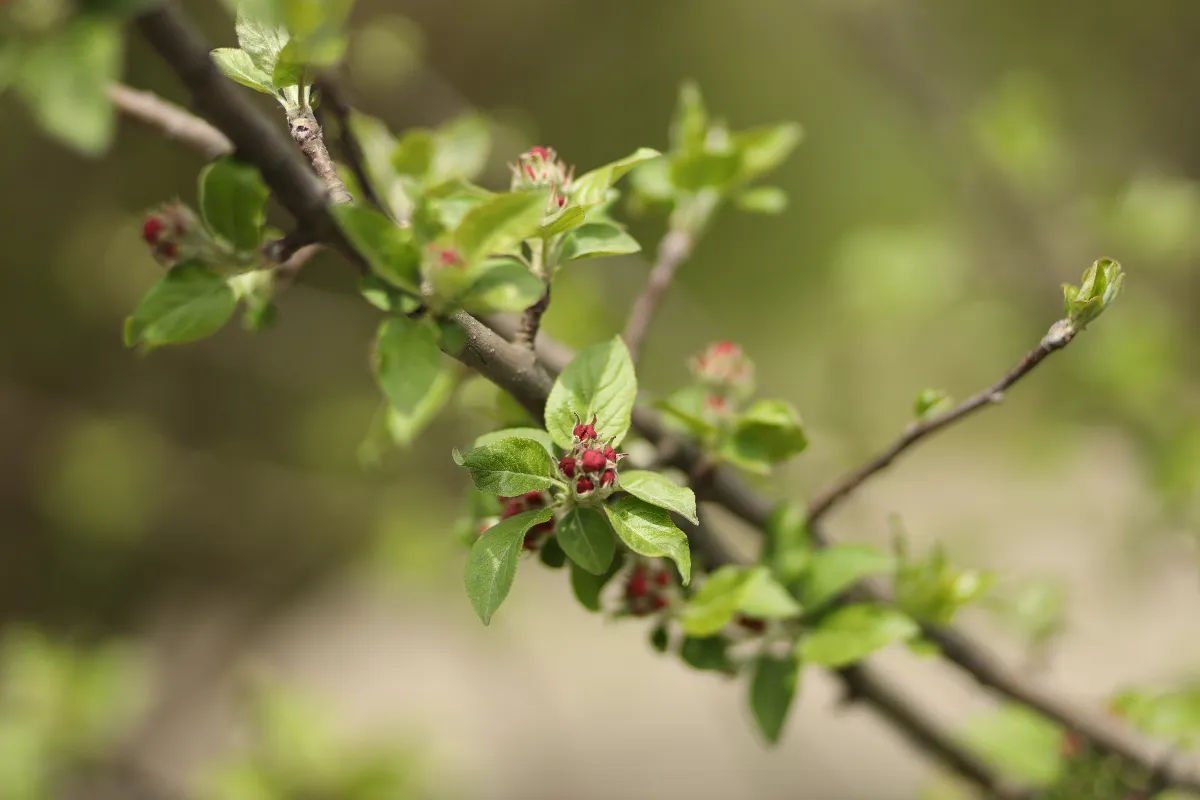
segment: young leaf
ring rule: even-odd
[[[452,396],[455,385],[455,376],[454,363],[448,359],[441,359],[438,371],[429,385],[426,393],[407,411],[403,411],[389,404],[387,414],[387,428],[394,442],[403,447],[409,447],[444,407]]]
[[[599,576],[589,573],[572,560],[571,565],[571,579],[572,591],[579,602],[588,610],[592,612],[598,612],[602,610],[600,595],[605,585],[619,572],[624,560],[622,553],[618,551],[604,574]]]
[[[726,190],[736,181],[741,164],[741,158],[737,152],[700,152],[677,155],[671,159],[669,171],[670,182],[680,190],[695,192],[707,189]]]
[[[566,262],[589,258],[622,255],[640,252],[641,246],[633,237],[615,225],[604,223],[590,223],[581,226],[568,234],[563,245],[561,261]]]
[[[560,569],[567,563],[567,557],[558,541],[556,536],[551,536],[546,538],[541,546],[539,553],[539,559],[543,564],[552,569]]]
[[[531,190],[496,195],[476,205],[468,212],[454,233],[455,243],[468,266],[477,263],[487,256],[504,252],[526,239],[537,235],[548,200],[548,189]]]
[[[273,25],[262,19],[239,12],[235,26],[239,46],[246,54],[257,69],[269,76],[273,74],[280,53],[288,43],[290,37],[286,29],[281,25]]]
[[[585,507],[577,507],[564,516],[556,526],[556,537],[559,545],[571,560],[585,570],[595,575],[603,575],[611,565],[615,550],[615,542],[612,527],[603,515],[594,509]]]
[[[512,258],[486,259],[474,281],[458,301],[463,308],[472,314],[485,314],[503,311],[514,312],[522,311],[537,302],[545,292],[546,286],[524,265]]]
[[[675,526],[666,510],[651,505],[635,497],[627,496],[605,506],[605,510],[614,529],[623,542],[634,552],[647,557],[668,557],[676,564],[684,585],[690,583],[691,573],[690,551],[686,536]]]
[[[968,722],[961,734],[964,744],[988,763],[1016,778],[1040,786],[1050,786],[1058,780],[1063,766],[1059,751],[1064,729],[1036,712],[1018,704],[1008,704],[988,714],[976,717]]]
[[[797,652],[802,661],[830,668],[838,668],[858,661],[894,642],[910,638],[920,633],[919,625],[910,618],[896,610],[872,604],[862,603],[840,608],[822,620],[818,627],[800,641]]]
[[[628,350],[619,336],[609,342],[597,344],[580,351],[557,378],[547,401],[545,414],[548,431],[558,446],[569,448],[573,445],[573,429],[577,418],[589,423],[593,415],[597,416],[596,431],[606,440],[615,436],[614,446],[620,444],[630,427],[632,410],[637,392],[635,371]]]
[[[660,157],[659,152],[649,148],[640,148],[631,155],[588,172],[574,181],[570,190],[571,199],[578,205],[590,205],[603,202],[607,197],[609,189],[630,170],[639,164]]]
[[[437,344],[437,332],[432,326],[404,317],[391,317],[380,326],[375,345],[375,360],[377,379],[382,390],[391,405],[403,414],[411,416],[429,394],[442,371],[442,355]]]
[[[262,241],[266,201],[270,193],[255,167],[232,157],[224,157],[206,166],[200,173],[199,186],[199,205],[205,222],[212,231],[223,238],[240,251],[254,250]]]
[[[801,665],[792,653],[782,658],[764,654],[756,662],[750,686],[749,705],[757,725],[767,742],[772,745],[778,742],[797,690],[800,678]]]
[[[490,432],[479,436],[472,445],[472,449],[488,445],[504,439],[513,438],[531,439],[543,445],[552,458],[556,458],[554,453],[553,444],[545,430],[533,428],[517,427]]]
[[[722,637],[713,636],[703,638],[685,637],[680,647],[680,658],[688,665],[695,669],[703,671],[714,671],[729,675],[735,674],[737,670],[736,666],[728,656],[729,641]]]
[[[679,486],[663,475],[649,471],[631,470],[619,474],[619,487],[630,494],[649,503],[679,514],[694,524],[699,524],[696,512],[695,496],[691,489]]]
[[[787,193],[782,188],[771,186],[763,186],[746,190],[736,195],[734,199],[735,205],[740,209],[747,212],[768,215],[777,215],[782,213],[786,210],[788,203]]]
[[[672,151],[680,153],[703,151],[707,137],[709,124],[708,115],[701,92],[697,84],[692,81],[686,81],[681,85],[670,129],[670,138]]]
[[[742,600],[742,591],[751,576],[750,571],[740,567],[729,565],[714,571],[690,599],[681,617],[682,630],[689,636],[700,638],[713,636],[732,621]]]
[[[784,584],[791,584],[802,576],[809,565],[813,550],[807,527],[806,513],[802,507],[795,503],[783,502],[773,509],[767,521],[767,535],[761,559]]]
[[[532,526],[550,520],[553,509],[544,508],[518,514],[502,521],[486,531],[472,546],[466,565],[465,582],[467,593],[472,606],[485,626],[490,624],[492,616],[506,598],[512,586],[525,535]]]
[[[461,464],[470,470],[474,484],[479,490],[509,497],[528,492],[545,490],[558,482],[552,476],[556,474],[554,462],[542,444],[531,439],[515,438],[505,438],[472,450],[462,457]]]
[[[588,209],[581,206],[569,206],[540,228],[539,235],[545,239],[573,230],[584,224],[588,215]]]
[[[211,335],[221,328],[232,316],[236,308],[236,295],[226,280],[199,263],[191,262],[175,266],[149,290],[125,325],[125,344],[131,347],[139,343],[152,347],[167,344],[179,344],[199,340]]]
[[[741,599],[737,610],[754,619],[788,619],[797,617],[802,613],[802,608],[787,590],[774,579],[766,567],[756,567],[750,571],[750,575],[741,592]]]
[[[46,132],[85,155],[96,156],[108,148],[115,131],[116,114],[108,93],[109,84],[119,78],[122,62],[122,29],[119,21],[93,17],[83,17],[52,33],[26,50],[16,75],[16,88],[40,125]]]
[[[791,153],[803,138],[803,128],[793,122],[743,131],[732,136],[732,145],[742,158],[738,176],[740,181],[747,182],[755,179],[777,168]]]
[[[406,131],[394,148],[391,158],[392,166],[398,174],[424,180],[432,164],[436,147],[433,133],[426,129],[417,128]]]
[[[801,580],[801,600],[806,608],[813,610],[823,605],[866,577],[891,572],[895,567],[895,561],[892,556],[870,545],[837,545],[814,553]]]
[[[352,110],[347,121],[351,132],[360,145],[366,178],[390,216],[395,219],[410,216],[411,204],[402,182],[390,160],[397,145],[395,137],[380,119]],[[362,189],[353,196],[362,196]]]
[[[491,133],[487,119],[478,113],[466,113],[441,126],[435,134],[435,149],[428,173],[429,184],[435,185],[456,179],[469,181],[475,179],[486,166],[491,149]]]
[[[245,51],[237,48],[220,48],[212,51],[210,55],[220,70],[229,78],[243,85],[263,93],[275,95],[275,88],[270,74],[259,69]]]
[[[798,415],[790,405],[782,401],[759,400],[738,418],[731,436],[722,452],[725,457],[737,466],[756,472],[765,473],[771,465],[791,458],[803,451],[807,446],[807,440]]]
[[[342,231],[355,249],[363,255],[374,272],[389,283],[414,295],[419,294],[420,282],[419,268],[421,255],[413,240],[410,232],[400,228],[385,216],[374,209],[345,203],[331,205],[330,210]]]

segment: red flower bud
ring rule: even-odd
[[[766,624],[764,620],[750,617],[740,616],[737,621],[740,626],[749,631],[756,633],[760,633],[764,632],[766,628]]]
[[[523,495],[523,499],[528,506],[539,506],[544,504],[544,497],[542,491],[532,491]]]
[[[150,216],[145,220],[142,231],[142,235],[147,244],[155,244],[163,232],[165,225],[161,217],[157,216]]]
[[[705,397],[705,407],[712,411],[720,413],[725,411],[727,406],[727,402],[725,398],[719,395],[710,394]]]
[[[603,451],[605,459],[609,462],[617,462],[619,454],[610,446],[606,446]]]
[[[576,484],[576,489],[577,493],[582,494],[593,491],[595,487],[593,482],[589,479],[585,477],[581,477]]]
[[[601,475],[600,485],[605,488],[614,486],[617,479],[617,473],[613,469],[608,469]]]
[[[532,529],[535,533],[542,534],[548,534],[553,532],[555,525],[554,520],[552,519],[545,522],[537,524]]]
[[[661,595],[656,595],[650,599],[651,608],[654,610],[660,610],[668,605],[668,599]]]
[[[594,426],[597,418],[595,414],[590,424],[576,424],[573,430],[574,439],[581,441],[589,441],[597,438],[597,434]]]
[[[552,157],[550,152],[547,148],[540,146],[535,146],[530,148],[529,155],[543,160],[551,160]]]
[[[649,594],[650,590],[649,582],[645,570],[638,569],[630,574],[626,587],[626,593],[627,597],[636,599],[645,597]]]
[[[722,356],[730,356],[740,354],[740,347],[732,341],[720,341],[713,345],[712,350],[714,354]]]
[[[669,570],[661,570],[655,576],[655,583],[661,587],[666,587],[670,585],[672,581],[672,576]]]
[[[585,472],[596,472],[604,469],[606,465],[607,461],[604,453],[599,450],[592,449],[590,450],[585,450],[581,458],[581,463],[582,467]]]
[[[523,500],[518,499],[514,499],[507,504],[503,510],[502,515],[502,519],[507,519],[521,513],[526,510]]]
[[[179,254],[178,245],[174,242],[163,242],[157,248],[157,252],[168,260],[173,260],[177,259]]]
[[[568,456],[561,459],[558,466],[561,473],[568,478],[573,478],[575,475],[576,467],[577,463],[575,458]]]

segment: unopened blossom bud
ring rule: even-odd
[[[590,441],[597,438],[595,423],[598,418],[594,415],[590,424],[583,424],[578,421],[573,430],[573,435],[576,440],[582,442]]]
[[[576,491],[580,494],[584,494],[593,491],[595,487],[593,481],[588,478],[584,477],[578,480],[576,484]]]
[[[535,507],[543,505],[545,500],[543,493],[540,491],[531,491],[522,496],[527,507]]]
[[[159,262],[169,267],[182,260],[195,259],[211,263],[228,261],[228,251],[216,242],[195,213],[187,207],[178,203],[168,203],[155,209],[149,213],[142,225],[142,238],[151,248],[154,255]]]
[[[607,459],[602,451],[594,449],[584,451],[581,457],[581,465],[584,471],[591,473],[598,472],[604,469],[607,464]]]
[[[611,469],[606,469],[601,477],[600,483],[601,487],[608,488],[614,486],[617,480],[617,474],[615,470]]]
[[[568,193],[574,177],[574,168],[568,166],[560,159],[552,148],[535,146],[519,157],[518,164],[511,165],[512,175],[511,190],[551,187],[551,194],[546,211],[547,216],[565,208],[568,204]]]
[[[568,456],[561,459],[558,466],[560,471],[566,478],[574,478],[577,465],[577,462],[575,458]]]
[[[705,383],[717,386],[742,389],[749,388],[753,380],[753,364],[745,356],[740,346],[730,341],[721,341],[712,345],[703,353],[693,359],[691,369],[696,378]]]

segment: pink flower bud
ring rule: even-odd
[[[576,459],[568,456],[561,459],[558,466],[561,473],[568,478],[572,478],[575,476],[576,466]]]
[[[640,599],[646,597],[650,591],[650,587],[647,575],[645,570],[639,568],[634,570],[630,575],[626,585],[626,596],[630,598]]]
[[[157,242],[166,226],[162,218],[156,215],[147,218],[143,225],[142,234],[143,238],[147,244],[153,245]]]
[[[532,507],[540,506],[544,504],[544,497],[542,492],[538,491],[534,491],[523,494],[523,499],[527,506]]]
[[[507,519],[521,513],[526,510],[523,500],[518,499],[514,499],[505,506],[502,513],[502,519]]]
[[[609,469],[601,475],[600,485],[606,488],[614,486],[617,479],[617,474],[615,470]]]
[[[607,462],[604,453],[599,450],[592,449],[583,451],[581,462],[582,467],[585,472],[597,472],[604,469]]]
[[[583,477],[576,482],[576,491],[580,494],[585,494],[594,490],[595,486],[593,482],[589,478]]]
[[[594,427],[597,417],[594,415],[590,424],[576,424],[573,430],[574,438],[579,441],[589,441],[598,438]]]

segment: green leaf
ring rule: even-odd
[[[766,531],[767,535],[761,559],[783,583],[790,584],[800,578],[808,568],[813,554],[813,549],[807,526],[806,511],[798,504],[784,501],[773,509],[767,521]]]
[[[546,538],[541,546],[539,553],[539,559],[543,564],[552,569],[560,569],[567,563],[567,557],[558,541],[556,536],[551,536]]]
[[[454,363],[447,359],[440,359],[439,370],[428,385],[426,393],[407,411],[403,411],[389,404],[387,414],[387,428],[394,442],[403,447],[409,447],[451,399],[455,386],[455,374]]]
[[[679,153],[703,151],[709,128],[708,115],[699,86],[694,81],[686,81],[681,85],[670,131],[671,150]]]
[[[16,87],[38,123],[46,132],[85,155],[96,156],[108,148],[115,132],[116,113],[108,94],[109,84],[119,78],[123,59],[122,34],[120,20],[84,17],[74,21],[26,50],[16,77]]]
[[[1062,728],[1036,712],[1017,704],[1007,704],[994,712],[971,719],[961,733],[964,744],[987,762],[1015,778],[1040,786],[1050,786],[1058,780],[1062,767],[1059,745],[1063,734]]]
[[[607,198],[608,192],[620,178],[639,164],[662,156],[658,151],[648,148],[640,148],[632,154],[588,172],[574,181],[570,189],[570,197],[578,205],[589,205],[603,202]]]
[[[756,567],[750,571],[750,577],[742,589],[738,610],[743,614],[754,619],[789,619],[797,617],[801,614],[802,608],[787,590],[771,576],[770,571],[764,567]]]
[[[623,564],[624,558],[622,552],[617,552],[606,572],[600,576],[593,575],[572,561],[571,566],[571,579],[572,591],[579,602],[588,610],[592,612],[600,612],[602,608],[600,600],[601,592],[605,586],[620,570]]]
[[[305,74],[307,58],[301,43],[293,40],[288,42],[279,53],[272,72],[271,79],[274,86],[278,88],[294,87],[305,83]]]
[[[895,561],[892,556],[870,545],[836,545],[814,553],[802,579],[801,601],[806,608],[814,610],[833,599],[866,577],[888,573],[895,569]]]
[[[229,78],[243,85],[266,94],[275,95],[275,89],[270,73],[264,72],[257,67],[246,52],[237,48],[219,48],[211,52],[211,57],[221,71]]]
[[[476,205],[468,212],[454,233],[454,240],[467,265],[476,264],[487,256],[505,252],[526,239],[537,235],[548,200],[548,189],[537,189],[496,195]]]
[[[591,346],[579,352],[557,378],[547,401],[545,413],[547,428],[556,444],[569,449],[574,443],[572,433],[577,417],[587,423],[596,415],[596,430],[604,440],[614,438],[614,446],[619,445],[628,431],[637,391],[635,370],[627,348],[619,336],[610,341]]]
[[[661,474],[648,471],[633,470],[619,473],[619,487],[630,494],[649,503],[679,514],[694,524],[699,524],[696,511],[696,503],[693,491],[689,488],[680,486]]]
[[[274,25],[265,20],[257,18],[252,14],[248,15],[239,11],[235,26],[239,46],[257,69],[269,77],[274,73],[277,60],[290,38],[288,31],[281,25]]]
[[[670,161],[670,182],[680,190],[695,192],[707,189],[726,190],[735,182],[742,164],[740,155],[735,152],[700,152],[682,154],[674,157]]]
[[[593,508],[577,507],[572,510],[559,521],[556,528],[556,537],[561,548],[573,562],[592,574],[603,575],[611,565],[615,550],[615,542],[612,528],[604,516]]]
[[[668,649],[670,642],[670,635],[666,624],[661,623],[652,628],[649,638],[650,643],[653,649],[659,653],[664,653]]]
[[[474,610],[486,627],[511,590],[526,533],[535,525],[548,521],[552,515],[552,509],[544,508],[522,513],[501,521],[484,533],[471,548],[465,571],[465,583],[468,596]]]
[[[681,622],[684,632],[695,637],[713,636],[731,622],[736,614],[740,613],[755,619],[784,619],[798,617],[802,609],[786,590],[773,579],[765,567],[748,568],[725,566],[713,572],[690,600],[681,617]]]
[[[457,179],[469,181],[477,178],[486,166],[491,150],[491,131],[486,117],[476,113],[466,113],[441,126],[435,134],[436,146],[428,172],[429,182],[434,185]]]
[[[470,470],[474,484],[479,490],[509,497],[516,496],[527,492],[544,490],[559,482],[553,476],[557,474],[554,462],[542,444],[534,440],[510,437],[473,449],[462,457],[462,465]]]
[[[774,400],[759,400],[739,417],[722,453],[729,461],[742,468],[761,473],[768,471],[771,465],[791,458],[803,451],[808,442],[797,412],[786,402]]]
[[[436,144],[433,133],[425,128],[406,131],[395,147],[391,157],[391,164],[397,173],[421,179],[426,177],[433,162]]]
[[[490,432],[479,436],[472,445],[472,449],[492,444],[504,439],[515,438],[531,439],[541,444],[552,458],[556,458],[551,439],[545,430],[534,428],[516,427]]]
[[[792,653],[782,658],[764,654],[756,661],[749,691],[749,706],[759,729],[767,742],[772,745],[778,743],[797,690],[800,678],[800,663]]]
[[[703,442],[719,433],[719,429],[705,418],[703,406],[706,391],[700,387],[694,386],[678,390],[670,395],[667,399],[653,403],[653,406],[664,413],[664,424],[680,433],[693,437]]]
[[[690,599],[681,617],[682,630],[689,636],[700,638],[713,636],[732,621],[742,600],[742,590],[751,577],[751,572],[745,568],[729,565],[712,572]]]
[[[375,363],[378,382],[392,407],[406,415],[412,415],[431,392],[442,373],[442,354],[438,347],[436,329],[429,325],[404,317],[393,317],[386,320],[379,328],[375,346]]]
[[[641,248],[639,243],[618,226],[606,223],[590,223],[581,226],[567,235],[563,245],[561,259],[562,263],[589,258],[623,255],[640,252]]]
[[[939,414],[949,406],[950,398],[942,391],[928,388],[921,391],[915,399],[913,409],[915,417],[919,420],[924,420]]]
[[[513,259],[499,258],[484,261],[475,280],[458,300],[462,308],[473,314],[485,314],[503,311],[515,313],[526,309],[538,301],[545,291],[545,284],[523,264]]]
[[[549,222],[541,227],[539,231],[540,236],[547,239],[552,237],[575,229],[584,224],[588,215],[588,208],[581,206],[569,206],[560,212]]]
[[[668,512],[634,497],[627,496],[605,506],[605,510],[619,538],[634,552],[647,557],[668,557],[676,564],[684,585],[689,584],[691,577],[691,560],[687,538],[673,523]]]
[[[414,243],[410,232],[400,228],[380,212],[370,208],[348,204],[331,204],[330,210],[342,231],[358,252],[362,254],[374,272],[389,283],[414,295],[418,295],[420,287],[420,252]]]
[[[400,178],[392,164],[392,157],[397,145],[395,138],[385,124],[377,118],[352,110],[348,119],[348,127],[359,144],[367,180],[393,219],[409,217],[411,211],[411,203]],[[362,196],[361,189],[355,196]]]
[[[731,675],[736,673],[737,668],[728,655],[729,640],[720,637],[704,637],[706,638],[685,637],[680,647],[680,658],[688,665],[695,669],[703,671],[713,671]]]
[[[864,603],[842,607],[823,619],[817,627],[803,638],[798,645],[798,654],[802,661],[830,668],[838,668],[858,661],[894,642],[910,638],[919,634],[919,626],[911,618],[890,608]]]
[[[740,154],[741,162],[738,177],[740,181],[747,182],[755,179],[775,169],[783,163],[803,138],[803,128],[794,122],[775,125],[757,128],[737,133],[732,136],[732,147]]]
[[[266,202],[270,193],[256,167],[226,156],[206,166],[200,173],[199,186],[199,204],[205,222],[211,230],[241,251],[255,250],[262,241]]]
[[[747,212],[768,215],[777,215],[782,213],[786,210],[788,203],[788,197],[786,191],[781,188],[772,186],[763,186],[746,190],[735,196],[734,203],[740,209]]]
[[[149,347],[190,342],[208,337],[221,328],[232,316],[236,308],[236,295],[226,280],[199,263],[187,262],[174,267],[149,290],[125,325],[125,344],[130,347],[140,343]]]

